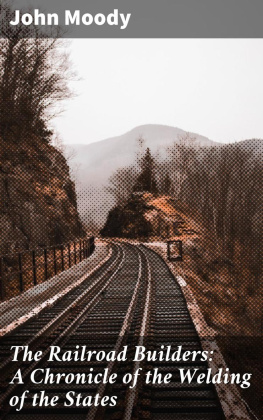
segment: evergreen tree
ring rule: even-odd
[[[167,195],[171,195],[173,192],[173,188],[172,181],[168,172],[166,172],[163,182],[162,191],[163,194]]]
[[[151,154],[151,152],[149,148],[147,148],[145,154],[141,160],[140,164],[141,168],[141,172],[139,176],[138,177],[133,189],[134,192],[142,192],[146,191],[151,193],[153,194],[157,194],[158,192],[157,184],[155,174],[155,164],[154,159]]]

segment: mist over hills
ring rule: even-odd
[[[174,127],[162,125],[149,124],[136,127],[130,131],[122,135],[110,138],[97,142],[85,145],[86,144],[68,145],[74,152],[74,156],[69,162],[72,172],[76,172],[76,188],[78,200],[78,209],[83,220],[91,227],[96,226],[101,228],[106,220],[109,211],[114,204],[113,197],[104,189],[108,182],[109,178],[117,169],[133,164],[140,147],[138,139],[143,138],[144,142],[142,147],[145,148],[149,147],[154,154],[158,153],[165,154],[165,149],[187,135],[184,130]],[[189,136],[196,139],[201,145],[215,145],[220,143],[214,142],[203,136],[189,132]]]
[[[161,156],[165,156],[167,147],[172,145],[186,138],[186,142],[194,139],[195,144],[202,146],[216,146],[220,147],[223,143],[215,142],[201,135],[194,133],[189,133],[179,128],[169,126],[153,124],[150,124],[137,127],[122,135],[110,138],[97,142],[85,145],[86,144],[69,145],[74,152],[74,156],[69,163],[73,172],[77,170],[77,184],[78,208],[82,218],[86,222],[91,226],[95,225],[101,228],[106,219],[108,212],[114,204],[112,197],[105,189],[110,176],[118,169],[133,164],[140,147],[139,139],[143,139],[142,149],[150,148],[152,153]],[[259,140],[247,140],[240,142],[244,148],[252,150],[262,154],[263,141]]]
[[[144,138],[144,148],[149,147],[153,153],[163,153],[166,147],[171,145],[187,134],[184,130],[174,127],[162,125],[149,124],[136,127],[130,131],[122,135],[106,139],[95,143],[87,144],[71,145],[76,154],[72,162],[81,166],[80,169],[81,180],[85,179],[85,185],[87,182],[87,177],[92,179],[92,185],[99,185],[107,181],[110,175],[118,168],[132,164],[139,149],[138,138]],[[188,133],[191,137],[196,139],[199,144],[208,146],[220,144],[212,141],[205,137],[194,133]]]

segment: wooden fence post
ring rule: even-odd
[[[36,263],[35,252],[33,249],[32,254],[32,260],[33,276],[33,281],[34,285],[37,285],[37,281],[36,268]]]
[[[4,288],[4,281],[3,264],[3,259],[1,256],[0,261],[0,296],[1,300],[4,300],[5,295]]]
[[[20,252],[18,255],[19,272],[19,282],[20,292],[23,292],[24,289],[23,280],[22,263],[22,256]]]
[[[81,263],[82,259],[82,245],[81,247],[82,242],[80,239],[79,244],[79,260]]]
[[[44,252],[44,260],[45,276],[45,280],[49,279],[48,278],[48,268],[47,264],[48,266],[47,255],[47,250],[45,247]]]
[[[90,256],[90,248],[91,244],[90,239],[89,237],[88,243],[88,247],[87,252],[88,256]]]
[[[64,252],[64,247],[65,246],[61,245],[61,269],[63,273],[64,269],[64,255],[63,250]]]
[[[77,262],[76,251],[76,243],[74,240],[74,262],[75,266]]]
[[[53,255],[54,269],[54,273],[55,275],[57,274],[57,270],[56,255],[56,248],[54,245],[53,250]]]
[[[69,269],[71,266],[71,245],[69,242],[68,247],[68,259]]]

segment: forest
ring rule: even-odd
[[[165,157],[160,155],[152,156],[150,149],[144,150],[143,146],[139,146],[139,150],[133,166],[122,168],[115,172],[110,179],[107,189],[115,198],[116,205],[120,206],[125,205],[132,192],[147,191],[157,195],[168,195],[175,199],[178,208],[184,208],[207,228],[214,240],[215,247],[227,258],[234,263],[240,273],[250,277],[249,285],[247,292],[253,294],[258,288],[262,274],[262,214],[263,198],[261,193],[263,172],[260,148],[260,140],[253,140],[203,148],[187,135],[167,149]],[[143,145],[143,140],[139,139],[139,144]]]

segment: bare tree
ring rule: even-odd
[[[64,45],[65,41],[58,38],[44,38],[37,28],[29,29],[19,26],[15,29],[6,28],[5,37],[0,39],[0,133],[4,139],[11,132],[17,140],[21,140],[27,132],[32,132],[44,139],[50,140],[51,131],[48,127],[48,121],[61,111],[59,104],[64,100],[72,96],[72,93],[68,86],[68,81],[72,79],[73,75],[70,69],[69,58]],[[12,13],[6,4],[2,4],[0,12],[4,9],[7,14]],[[24,38],[20,36],[25,30],[30,31],[31,37],[26,33]]]
[[[260,277],[262,273],[262,220],[263,198],[261,193],[263,173],[262,162],[252,151],[241,147],[239,143],[217,147],[193,147],[179,144],[171,149],[166,164],[171,174],[175,173],[179,184],[177,188],[177,197],[191,209],[204,221],[210,232],[214,234],[215,244],[232,260],[236,260],[238,265],[249,269],[251,273],[251,284],[253,284],[252,277],[258,287]],[[256,287],[252,288],[255,292]]]
[[[76,154],[76,150],[72,147],[64,143],[60,136],[57,132],[55,132],[52,137],[52,144],[65,158],[68,164],[70,173],[70,177],[74,184],[79,187],[80,186],[80,182],[79,173],[81,166],[81,164],[76,162],[75,160]]]
[[[135,165],[133,166],[125,167],[118,170],[110,177],[108,186],[106,187],[106,191],[110,193],[114,198],[115,204],[119,206],[123,206],[127,201],[133,190],[134,185],[138,174],[138,170]]]

